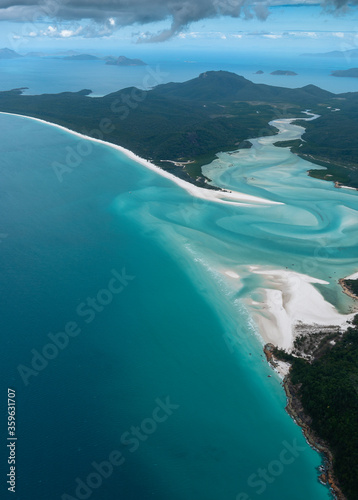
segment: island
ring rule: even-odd
[[[331,75],[333,76],[340,77],[351,77],[358,78],[358,68],[353,68],[345,70],[340,70],[332,71]]]
[[[264,74],[264,71],[260,70],[258,70],[258,72],[257,70],[255,74]]]
[[[76,55],[71,55],[63,57],[61,58],[64,60],[71,60],[75,61],[84,60],[99,60],[100,58],[96,56],[89,54],[80,54]]]
[[[268,123],[277,118],[296,118],[305,129],[302,139],[276,144],[291,148],[293,152],[314,163],[328,167],[310,170],[309,175],[331,181],[335,181],[347,186],[358,188],[358,147],[356,139],[356,131],[358,127],[358,93],[335,94],[312,85],[296,89],[254,83],[239,75],[224,71],[208,71],[187,82],[162,84],[150,90],[142,90],[132,87],[97,98],[88,97],[89,91],[39,95],[16,95],[12,92],[0,92],[0,111],[28,115],[62,125],[72,130],[91,136],[98,137],[98,131],[104,117],[110,125],[101,136],[103,140],[122,146],[179,177],[198,185],[209,187],[200,167],[211,162],[220,151],[232,151],[251,146],[248,139],[260,136],[277,134],[277,129]],[[304,112],[307,108],[321,116],[316,120],[300,122],[299,118],[308,117]]]
[[[301,56],[310,57],[315,57],[336,58],[353,58],[358,57],[358,49],[348,49],[350,50],[338,51],[333,51],[322,53],[309,53],[301,54]]]
[[[1,48],[0,51],[0,59],[13,59],[22,58],[23,56],[12,50],[7,48]]]
[[[125,66],[147,66],[147,63],[137,58],[132,59],[122,55],[118,57],[111,56],[101,57],[87,53],[81,53],[71,50],[63,52],[52,53],[38,52],[30,52],[24,55],[24,56],[8,48],[2,48],[0,51],[0,59],[15,59],[27,57],[31,58],[54,59],[59,59],[69,61],[89,61],[104,60],[106,65]]]
[[[106,63],[107,65],[126,66],[146,66],[147,64],[141,60],[139,59],[131,59],[124,56],[119,56],[118,58],[108,57]]]
[[[270,73],[271,75],[288,76],[295,76],[298,74],[293,71],[285,70],[277,70]]]

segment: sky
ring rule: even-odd
[[[318,4],[310,1],[278,0],[249,2],[245,0],[46,0],[37,3],[33,0],[0,0],[0,47],[7,47],[22,54],[32,51],[44,51],[85,50],[94,53],[122,53],[125,49],[133,55],[157,50],[166,51],[194,48],[204,51],[213,46],[217,50],[236,51],[265,50],[278,51],[289,50],[300,52],[323,52],[331,50],[347,50],[358,48],[358,0],[349,3],[345,0],[333,0]]]

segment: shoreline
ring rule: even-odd
[[[271,343],[280,348],[291,351],[295,337],[300,333],[299,328],[306,327],[311,330],[315,329],[339,326],[343,330],[349,326],[348,322],[354,317],[356,313],[340,314],[332,304],[326,301],[319,291],[315,288],[313,284],[328,284],[328,282],[298,272],[279,269],[269,269],[256,266],[250,266],[250,272],[266,277],[265,283],[255,291],[261,293],[261,301],[254,301],[250,296],[244,300],[251,312],[252,316],[265,343]]]
[[[321,454],[323,458],[323,464],[318,471],[322,473],[318,476],[318,480],[324,485],[328,485],[331,492],[336,500],[347,500],[345,496],[337,484],[337,480],[335,476],[333,467],[334,459],[332,452],[325,441],[318,437],[316,433],[311,428],[309,424],[310,418],[305,414],[300,400],[290,379],[289,372],[283,381],[283,386],[286,394],[287,402],[285,409],[286,411],[300,428],[301,428],[307,442],[313,449]]]
[[[271,342],[282,349],[292,349],[294,339],[297,333],[295,328],[300,324],[304,324],[314,329],[324,325],[339,325],[342,329],[347,322],[354,314],[343,315],[338,313],[333,305],[326,301],[313,284],[328,284],[328,282],[306,275],[282,269],[267,269],[256,266],[250,266],[250,272],[261,275],[266,275],[266,281],[260,289],[264,298],[257,309],[265,309],[265,315],[256,314],[250,306],[251,315],[258,327],[258,332],[264,343]],[[255,206],[282,205],[281,203],[234,191],[214,191],[194,185],[164,170],[121,146],[102,140],[93,138],[54,123],[30,116],[3,112],[1,114],[32,120],[55,127],[84,140],[89,140],[112,148],[145,167],[170,180],[183,189],[192,196],[212,202],[234,205],[246,205],[254,204]],[[301,428],[308,444],[324,457],[324,470],[319,477],[320,482],[328,484],[332,492],[338,500],[347,500],[336,483],[333,471],[333,456],[326,444],[312,430],[307,422],[309,417],[303,415],[299,399],[290,380],[290,364],[273,358],[269,359],[265,350],[267,360],[272,367],[283,379],[283,386],[287,400],[286,411]],[[346,278],[338,280],[344,292],[353,299],[358,298],[348,290],[344,282]],[[231,269],[224,273],[231,278],[236,279],[240,276]]]
[[[344,328],[354,314],[343,315],[338,313],[333,305],[327,302],[313,285],[315,283],[328,284],[328,282],[295,272],[282,269],[261,269],[257,266],[249,266],[250,272],[267,276],[268,282],[274,282],[274,286],[264,287],[259,289],[265,297],[261,303],[243,299],[250,308],[252,318],[257,326],[259,334],[264,343],[270,342],[284,349],[291,349],[296,335],[295,330],[297,326],[304,325],[315,327],[333,325]],[[103,140],[90,137],[60,125],[39,118],[7,112],[0,112],[0,114],[31,120],[51,126],[85,140],[89,140],[112,148],[145,167],[170,180],[193,196],[211,202],[235,205],[257,206],[278,205],[284,205],[282,203],[234,191],[218,191],[196,186],[162,169],[148,160],[141,158],[133,152],[121,146]],[[281,120],[272,120],[279,125],[290,124],[297,119],[289,118]],[[305,111],[311,117],[302,119],[306,121],[314,120],[318,115]],[[265,315],[259,314],[254,309],[265,309]],[[229,273],[228,277],[235,277]],[[318,316],[317,311],[322,311]]]
[[[286,396],[286,405],[285,410],[288,414],[301,429],[307,442],[311,448],[320,453],[323,459],[323,463],[318,469],[320,473],[317,478],[321,484],[328,486],[331,492],[336,500],[348,500],[338,485],[333,466],[334,462],[334,457],[327,443],[316,434],[310,427],[311,419],[305,412],[300,399],[298,395],[297,388],[293,385],[290,377],[291,363],[280,360],[274,355],[273,351],[276,347],[270,343],[265,345],[263,350],[265,354],[268,363],[276,372],[278,364],[283,363],[288,367],[284,377],[282,383]]]
[[[338,281],[342,288],[344,293],[350,297],[355,300],[358,300],[358,296],[353,293],[349,288],[345,282],[346,280],[346,278],[342,278]]]
[[[358,300],[358,295],[352,291],[346,282],[348,280],[358,280],[358,273],[352,273],[354,274],[348,276],[344,278],[339,279],[339,283],[342,288],[343,292],[344,293],[350,297],[355,300]]]
[[[74,131],[66,127],[39,118],[13,113],[4,112],[0,111],[1,115],[15,116],[20,118],[27,119],[55,127],[60,130],[64,131],[82,139],[87,140],[110,147],[116,150],[145,167],[170,180],[187,191],[192,196],[213,202],[235,205],[245,204],[262,205],[282,205],[283,203],[270,200],[234,191],[216,191],[196,186],[160,168],[148,160],[140,157],[133,152],[121,146],[99,139],[93,138],[84,134]]]
[[[249,299],[244,300],[249,307],[253,318],[257,326],[259,334],[264,343],[270,342],[284,349],[291,349],[296,334],[295,330],[298,325],[324,326],[329,325],[338,325],[344,329],[346,322],[355,314],[343,315],[339,314],[333,305],[325,301],[323,297],[312,284],[315,283],[328,284],[327,282],[299,273],[282,269],[261,269],[257,266],[249,266],[250,272],[262,275],[267,275],[268,287],[259,288],[265,299],[259,303],[255,303]],[[255,206],[282,205],[282,203],[234,191],[216,191],[196,186],[162,169],[148,160],[141,158],[133,152],[121,146],[103,140],[90,137],[60,125],[39,118],[7,112],[0,112],[0,114],[31,120],[51,126],[85,140],[89,140],[102,145],[108,146],[145,167],[170,180],[180,187],[184,189],[192,196],[212,202],[234,205],[250,205]],[[293,122],[297,118],[289,118],[281,120],[273,120],[279,127]],[[305,111],[311,117],[302,119],[308,121],[315,119],[318,115]],[[255,309],[265,309],[265,314],[259,314]],[[322,311],[319,316],[316,311]],[[231,274],[227,277],[235,277]]]

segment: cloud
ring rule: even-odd
[[[273,5],[302,4],[302,0],[174,0],[43,0],[40,4],[33,0],[0,0],[0,20],[13,20],[34,23],[50,19],[55,19],[57,23],[72,22],[78,22],[82,20],[88,20],[92,23],[90,28],[84,31],[83,36],[106,36],[118,28],[134,25],[144,25],[152,22],[163,21],[168,21],[171,25],[157,34],[147,33],[139,37],[138,42],[160,42],[180,33],[184,30],[193,22],[221,16],[241,17],[248,19],[255,17],[262,20],[267,19],[269,6]],[[358,5],[358,0],[322,0],[322,5],[328,8],[342,10],[348,5]],[[314,0],[304,0],[305,4],[310,4]],[[65,33],[68,27],[63,27]]]
[[[99,38],[110,36],[113,32],[113,25],[109,19],[107,25],[100,25],[93,23],[92,24],[83,26],[78,23],[74,23],[65,28],[58,26],[53,26],[51,25],[46,28],[40,28],[34,31],[31,31],[23,34],[24,38],[44,37],[57,39],[78,37],[87,38]],[[17,40],[20,38],[17,34],[12,37]]]
[[[263,37],[273,39],[278,39],[282,38],[282,35],[280,34],[267,34],[263,35]]]

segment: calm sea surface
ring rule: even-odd
[[[348,61],[344,58],[322,58],[299,56],[280,56],[273,54],[231,53],[227,55],[220,53],[210,55],[189,51],[185,53],[171,53],[169,58],[168,54],[149,53],[142,57],[149,66],[121,67],[106,65],[103,60],[85,61],[74,61],[46,58],[28,58],[9,60],[0,60],[0,90],[7,90],[20,87],[28,87],[27,94],[54,93],[68,91],[78,91],[85,88],[91,89],[94,95],[103,95],[130,86],[149,88],[161,83],[173,82],[182,82],[197,77],[200,73],[211,70],[224,70],[234,72],[256,83],[263,83],[271,85],[294,88],[312,84],[336,93],[358,91],[357,78],[337,77],[331,76],[331,72],[338,69],[346,69],[357,66],[354,60]],[[269,74],[276,70],[290,70],[296,72],[297,76],[277,76]],[[258,70],[265,71],[262,75],[255,74]]]

